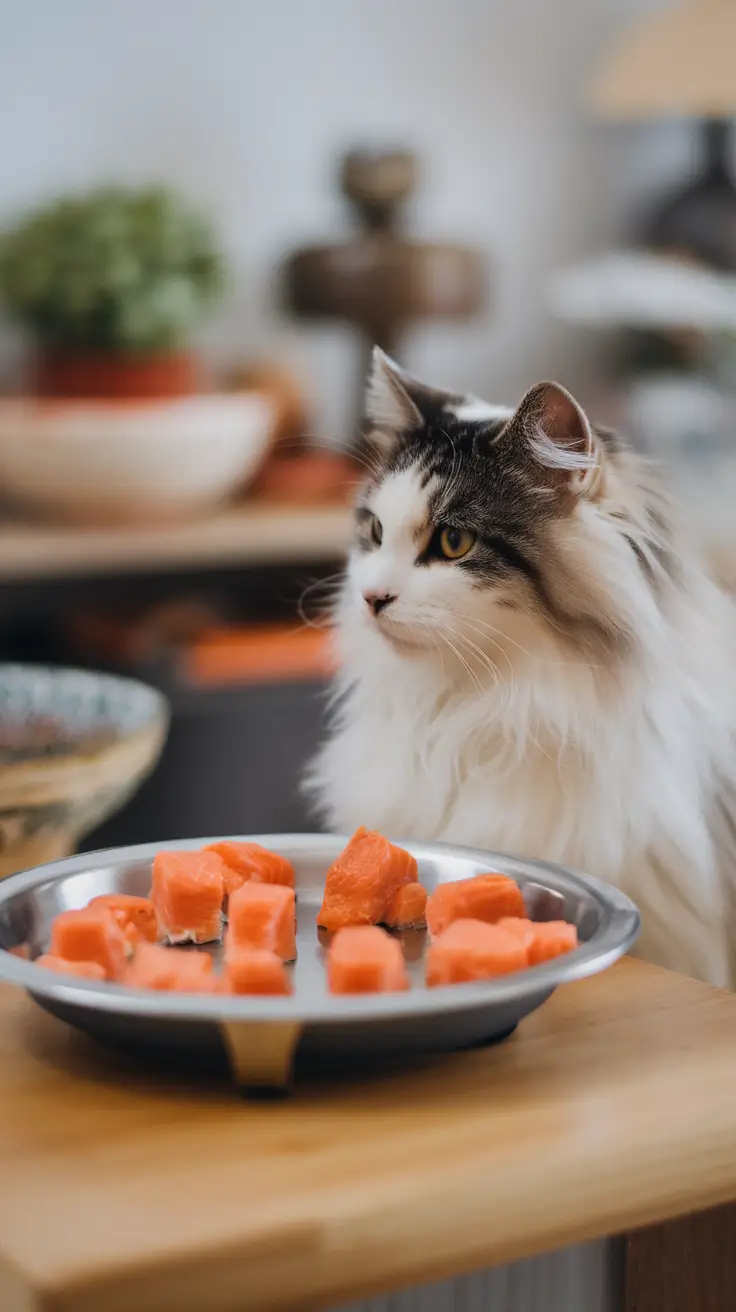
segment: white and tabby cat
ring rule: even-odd
[[[514,412],[420,385],[376,351],[366,410],[373,428],[374,470],[357,499],[355,540],[337,610],[341,664],[332,732],[313,767],[310,783],[331,826],[347,831],[363,823],[397,836],[409,835],[544,857],[596,874],[629,892],[643,912],[640,955],[719,984],[735,984],[728,925],[736,872],[736,613],[677,530],[668,500],[649,466],[607,432],[593,428],[574,399],[556,383],[534,386]]]

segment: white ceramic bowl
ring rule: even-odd
[[[273,427],[273,405],[265,395],[227,393],[149,402],[43,401],[32,398],[0,399],[0,493],[13,500],[57,518],[79,522],[118,523],[173,520],[208,510],[256,475],[267,450]]]

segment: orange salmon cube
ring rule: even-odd
[[[153,863],[153,883],[151,898],[157,917],[159,937],[173,943],[191,943],[199,944],[220,940],[222,932],[222,904],[225,880],[225,866],[216,853],[196,851],[166,851],[157,853]]]
[[[49,954],[45,954],[37,958],[33,964],[62,974],[68,974],[102,983],[106,978],[105,968],[96,961],[72,961]]]
[[[95,962],[103,969],[106,980],[118,980],[127,967],[129,944],[125,934],[109,910],[87,908],[59,913],[55,919],[52,926],[49,955],[70,961],[83,962]]]
[[[498,927],[505,930],[518,938],[525,948],[530,955],[535,938],[536,925],[529,919],[517,917],[504,917],[497,922]]]
[[[431,987],[485,980],[524,969],[529,963],[527,950],[517,935],[486,922],[469,919],[457,919],[429,946],[426,963],[426,984]]]
[[[378,926],[347,926],[337,932],[328,949],[327,970],[329,991],[334,994],[357,994],[404,991],[410,987],[399,942]]]
[[[424,928],[426,924],[426,908],[428,897],[426,889],[419,882],[407,883],[397,891],[391,901],[384,923],[391,928]]]
[[[291,984],[282,960],[277,954],[264,948],[246,947],[230,947],[227,952],[221,981],[221,990],[226,993],[252,995],[287,995],[291,993]]]
[[[563,921],[537,922],[533,923],[534,935],[534,940],[529,953],[529,960],[531,965],[539,964],[571,951],[578,946],[577,926]]]
[[[334,931],[346,926],[377,924],[386,920],[395,894],[404,885],[417,882],[418,872],[416,860],[411,854],[392,844],[379,833],[360,827],[327,873],[323,903],[317,918],[318,926]]]
[[[216,853],[225,864],[225,891],[229,895],[245,883],[250,881],[294,887],[295,881],[294,867],[287,859],[255,843],[228,841],[221,841],[211,845],[203,850]]]
[[[148,898],[120,893],[97,895],[88,905],[93,908],[108,908],[132,944],[144,940],[151,942],[156,942],[158,935],[156,912],[152,903]]]
[[[502,874],[489,873],[439,885],[429,897],[427,904],[427,923],[432,936],[440,935],[454,921],[460,919],[471,919],[494,923],[503,918],[515,917],[524,918],[526,913],[521,891],[514,880]]]
[[[247,882],[232,893],[229,902],[229,929],[226,946],[226,952],[245,947],[266,949],[277,954],[284,961],[293,961],[296,957],[295,916],[295,894],[293,889],[281,885]]]
[[[133,988],[194,993],[206,993],[215,991],[216,983],[212,970],[212,958],[206,954],[181,948],[169,948],[144,942],[140,943],[122,981],[126,985]]]

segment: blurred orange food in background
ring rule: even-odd
[[[334,672],[335,664],[329,630],[308,628],[299,629],[287,624],[263,624],[209,629],[199,634],[180,654],[180,672],[189,685],[214,686],[225,683],[274,682],[293,680],[327,679]]]

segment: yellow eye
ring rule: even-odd
[[[441,553],[447,560],[457,560],[468,554],[475,542],[475,536],[471,531],[452,527],[444,527],[439,530],[438,541]]]
[[[383,535],[381,521],[375,516],[372,517],[370,528],[371,536],[373,541],[377,546],[381,545]]]

